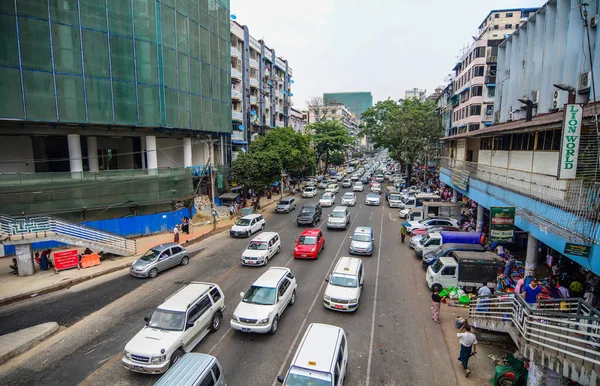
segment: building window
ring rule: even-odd
[[[484,66],[476,66],[474,67],[473,68],[473,77],[484,76]]]
[[[498,151],[498,150],[502,150],[506,151],[510,149],[510,135],[506,135],[502,136],[495,136],[493,142],[493,150]]]
[[[498,30],[499,29],[499,25],[494,25],[494,30]]]
[[[475,54],[475,58],[485,57],[485,55],[486,47],[479,47],[474,50]]]
[[[534,147],[534,143],[535,135],[534,133],[522,133],[518,134],[512,134],[511,150],[520,151],[532,151]]]
[[[513,17],[513,13],[506,13],[506,17],[508,18],[509,17]]]
[[[482,96],[483,92],[483,86],[473,86],[471,89],[471,97],[480,96]]]
[[[492,150],[492,147],[493,137],[485,137],[487,138],[482,138],[480,142],[480,150]]]
[[[480,124],[476,123],[478,124],[469,124],[468,127],[468,132],[474,131],[479,129],[480,128]]]
[[[512,29],[513,27],[513,25],[511,24],[506,24],[505,27],[505,29]]]
[[[539,150],[558,151],[560,147],[561,137],[561,129],[556,130],[540,131],[538,134],[537,145],[536,150],[541,151]]]
[[[494,13],[494,18],[499,18],[500,16],[497,12],[495,15]]]
[[[488,87],[487,89],[488,93],[488,97],[494,97],[495,95],[495,87]]]
[[[481,115],[481,105],[471,105],[470,108],[470,114],[468,115],[474,116]]]

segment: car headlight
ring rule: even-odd
[[[351,299],[350,298],[349,303],[356,303],[358,302],[358,298],[354,298],[356,299]]]
[[[239,321],[238,317],[234,314],[232,316],[232,320],[237,321]]]
[[[311,253],[315,252],[316,251],[316,247],[314,247],[311,251]]]
[[[330,301],[331,299],[331,297],[327,295],[324,295],[324,300]]]
[[[269,322],[269,318],[265,318],[261,320],[257,323],[263,325],[270,323]]]
[[[372,251],[373,247],[371,246],[370,246],[365,249],[368,251]]]
[[[162,355],[160,356],[156,356],[151,358],[151,363],[161,363],[166,361],[166,355]]]
[[[131,359],[131,353],[125,350],[124,351],[124,357],[128,359]]]

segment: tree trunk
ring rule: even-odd
[[[326,154],[325,166],[325,170],[324,175],[326,171],[327,174],[328,173],[329,173],[328,167],[329,163],[329,151],[327,151]]]

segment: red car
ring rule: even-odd
[[[412,231],[411,236],[420,235],[424,235],[430,232],[451,231],[463,231],[459,228],[455,227],[432,227],[434,228],[430,228],[416,229]]]
[[[318,229],[313,228],[303,231],[299,238],[295,241],[296,245],[293,254],[294,258],[307,259],[317,259],[319,254],[324,247],[325,240],[322,231]]]

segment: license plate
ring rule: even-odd
[[[254,264],[254,261],[247,261],[247,264],[251,265]]]
[[[136,371],[145,372],[145,369],[143,367],[134,365],[133,368]]]
[[[344,306],[336,304],[334,307],[334,308],[339,309],[344,309]]]
[[[302,257],[307,257],[307,255],[306,254],[302,254]]]
[[[248,328],[242,328],[241,331],[245,333],[249,333],[252,331]]]

